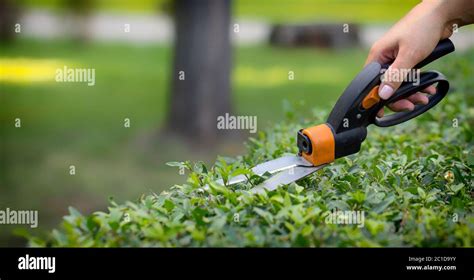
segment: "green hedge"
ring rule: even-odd
[[[220,158],[212,168],[199,163],[173,163],[188,169],[189,176],[186,184],[173,186],[169,191],[145,195],[137,201],[120,204],[111,201],[108,212],[98,212],[85,216],[72,208],[60,227],[45,238],[30,237],[30,245],[35,246],[423,246],[473,246],[474,235],[473,194],[473,176],[474,160],[473,135],[474,111],[465,101],[465,95],[453,92],[431,112],[425,116],[396,127],[386,128],[369,127],[368,138],[358,154],[339,160],[309,177],[272,192],[255,195],[247,191],[262,178],[251,176],[251,183],[230,187],[219,186],[213,183],[216,179],[242,173],[249,173],[246,167],[290,153],[296,153],[295,132],[302,127],[323,122],[327,112],[304,118],[288,111],[286,121],[248,141],[248,154],[237,158]],[[365,211],[364,226],[326,223],[326,217],[333,209]],[[201,187],[208,183],[212,186],[209,191],[202,191]],[[452,125],[455,118],[458,126]]]

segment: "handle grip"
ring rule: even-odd
[[[449,89],[449,83],[443,75],[436,71],[430,71],[422,73],[421,72],[419,84],[415,86],[411,83],[403,83],[390,99],[380,101],[375,107],[373,111],[378,111],[386,105],[408,97],[413,94],[422,90],[431,85],[437,83],[437,92],[429,97],[429,102],[425,105],[416,105],[414,110],[406,112],[399,112],[380,118],[374,117],[373,123],[377,126],[382,127],[387,127],[403,123],[424,113],[440,102],[446,95]]]
[[[436,60],[441,57],[454,51],[455,50],[455,46],[454,45],[450,39],[442,39],[437,45],[430,55],[416,65],[415,66],[414,68],[421,68]]]

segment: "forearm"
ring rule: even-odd
[[[434,13],[438,14],[441,18],[446,28],[452,29],[453,26],[460,27],[469,24],[474,23],[474,0],[425,0],[419,5],[425,5],[429,8],[432,8]]]

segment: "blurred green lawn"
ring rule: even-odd
[[[7,207],[40,210],[40,223],[42,230],[57,223],[70,205],[87,212],[105,207],[107,197],[112,196],[119,201],[136,198],[143,193],[158,192],[184,180],[175,169],[165,166],[163,162],[189,159],[213,162],[217,153],[227,156],[241,153],[244,148],[241,139],[225,144],[213,151],[197,151],[193,153],[172,140],[168,141],[159,138],[146,145],[165,119],[171,66],[171,49],[166,46],[135,46],[106,43],[93,43],[83,46],[67,41],[46,41],[20,40],[10,45],[0,46],[1,58],[53,59],[61,60],[68,64],[96,69],[96,86],[88,87],[84,84],[46,82],[25,84],[1,83],[0,119],[2,146],[0,205]],[[329,109],[335,100],[363,65],[366,51],[362,50],[327,51],[304,48],[289,49],[264,46],[239,47],[234,50],[233,95],[235,114],[257,115],[259,131],[284,118],[283,105],[285,101],[307,112],[314,109]],[[123,118],[131,118],[131,128],[123,128]],[[14,118],[21,118],[22,128],[14,128]],[[76,176],[68,174],[70,165],[76,165]],[[288,80],[288,71],[294,71],[295,80]]]
[[[269,20],[275,22],[296,21],[334,21],[366,23],[381,22],[392,22],[399,19],[415,5],[421,1],[414,0],[405,0],[401,1],[385,0],[256,0],[233,0],[233,14],[239,17],[256,18]],[[89,0],[92,4],[88,7],[95,9],[116,12],[131,12],[146,13],[169,12],[172,0]],[[38,8],[61,9],[66,5],[67,1],[61,0],[21,0],[26,6]]]

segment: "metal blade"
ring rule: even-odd
[[[313,165],[302,157],[294,155],[290,155],[288,156],[284,156],[276,159],[261,163],[252,168],[252,172],[259,176],[261,176],[266,173],[274,174],[280,171],[287,170],[299,166],[312,167]],[[243,182],[247,181],[247,177],[243,175],[240,175],[230,178],[227,185],[232,185]],[[224,184],[222,179],[216,181],[216,183],[223,185]]]
[[[309,167],[314,166],[309,162],[300,156],[292,155],[288,155],[290,156],[285,156],[272,160],[256,165],[252,170],[255,174],[262,175],[266,172],[268,172],[272,174],[283,170],[298,166],[305,166]]]
[[[265,181],[260,184],[251,190],[251,192],[256,193],[260,193],[266,190],[271,191],[282,185],[286,185],[296,181],[309,175],[326,166],[328,164],[324,164],[319,166],[313,167],[306,167],[298,166],[288,170],[285,170],[277,174]]]

